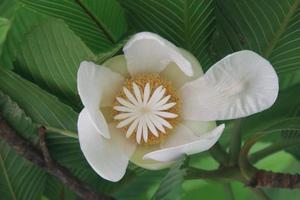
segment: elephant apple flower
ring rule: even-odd
[[[204,74],[196,58],[185,50],[179,48],[156,34],[147,32],[142,32],[133,36],[123,48],[124,54],[111,58],[102,65],[98,65],[84,60],[80,65],[77,78],[79,94],[84,106],[79,116],[78,123],[79,142],[83,153],[91,167],[102,177],[111,181],[118,181],[124,176],[129,161],[148,169],[159,169],[170,166],[183,154],[191,155],[207,150],[215,144],[224,130],[224,123],[216,127],[215,120],[226,120],[245,117],[269,108],[276,100],[278,93],[278,78],[271,64],[262,57],[252,51],[244,50],[229,55],[217,62]]]

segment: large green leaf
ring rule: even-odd
[[[69,200],[77,200],[79,199],[74,193],[69,190],[67,186],[63,184],[55,177],[48,175],[47,177],[45,189],[44,194],[49,200],[60,200],[64,199]]]
[[[42,13],[59,18],[64,20],[76,34],[78,34],[89,47],[95,52],[106,50],[119,40],[127,31],[127,26],[123,11],[119,4],[114,0],[103,0],[99,1],[81,0],[21,0],[24,5],[29,8]]]
[[[188,160],[187,156],[183,156],[173,165],[167,174],[162,180],[158,189],[155,194],[153,198],[155,200],[178,200],[182,199],[183,193],[182,184],[184,180],[186,173],[186,167]]]
[[[299,98],[295,98],[295,94],[299,93],[300,89],[300,84],[297,85],[279,93],[279,95],[274,105],[269,109],[265,111],[251,116],[243,120],[243,122],[242,129],[243,133],[248,134],[260,131],[261,130],[265,129],[271,125],[286,118],[295,116],[297,112],[300,108],[300,100]]]
[[[8,19],[4,18],[0,18],[0,55],[1,57],[3,44],[5,42],[9,28],[10,28],[10,21]]]
[[[206,69],[211,66],[214,60],[212,58],[209,53],[210,38],[215,28],[214,5],[214,0],[134,0],[136,1],[128,0],[120,0],[121,5],[125,8],[127,12],[129,25],[130,25],[138,31],[148,31],[155,32],[166,38],[176,44],[176,45],[186,49],[193,53],[200,61],[201,65]]]
[[[300,55],[300,50],[299,46],[300,42],[300,0],[275,0],[271,1],[249,0],[217,0],[217,30],[213,38],[214,50],[220,58],[231,52],[243,49],[250,49],[257,52],[269,60],[274,66],[280,78],[280,86],[282,90],[295,84],[300,82]]]
[[[7,122],[12,125],[13,125],[14,129],[23,137],[30,141],[34,143],[36,143],[38,138],[37,131],[37,125],[32,122],[32,121],[18,105],[14,102],[6,95],[1,91],[0,92],[0,107],[1,113],[6,121]]]
[[[136,177],[132,178],[129,177],[129,181],[123,184],[124,186],[119,188],[113,195],[116,199],[126,200],[130,200],[151,199],[151,198],[155,192],[155,191],[159,185],[161,180],[166,174],[166,170],[153,171],[147,170],[140,168],[136,168],[138,169],[134,169],[135,176]],[[125,184],[128,183],[129,182],[129,184]]]
[[[76,127],[78,114],[69,107],[61,102],[56,98],[30,82],[23,79],[11,71],[0,68],[0,90],[11,97],[25,112],[34,122],[47,126],[50,126],[66,130],[76,131]],[[48,144],[51,152],[55,159],[65,165],[70,167],[81,166],[87,166],[79,147],[78,140],[55,134],[48,134]]]
[[[22,78],[13,72],[2,68],[0,68],[0,89],[12,98],[25,112],[34,122],[47,126],[51,126],[65,130],[76,131],[78,114],[69,107],[61,102],[55,97],[46,92],[32,83]],[[89,166],[84,158],[79,146],[78,140],[76,139],[52,133],[47,133],[47,144],[54,159],[71,170],[74,174],[84,181],[95,187],[98,191],[110,191],[112,187],[116,187],[116,184],[113,185],[99,177]],[[11,110],[7,110],[8,113]]]
[[[3,53],[1,57],[0,58],[0,63],[4,66],[1,66],[7,68],[12,69],[13,67],[13,62],[15,61],[17,53],[20,43],[24,40],[25,36],[32,28],[36,26],[42,21],[46,19],[47,18],[43,16],[32,12],[27,9],[23,8],[18,8],[14,14],[14,18],[13,16],[11,28],[7,36],[7,39],[4,45],[3,49]]]
[[[40,169],[18,155],[16,153],[13,149],[0,138],[0,189],[1,199],[9,200],[24,199],[24,200],[31,199],[39,199],[44,189],[46,177],[46,174]],[[0,109],[3,116],[6,121],[19,133],[24,137],[33,142],[37,140],[37,126],[32,123],[31,119],[27,117],[23,111],[18,106],[18,105],[0,91]]]
[[[77,36],[61,21],[53,19],[48,19],[40,24],[40,25],[31,30],[26,36],[26,37],[20,45],[17,57],[17,65],[15,65],[15,69],[23,76],[25,74],[37,84],[46,89],[59,96],[62,96],[71,101],[79,100],[77,93],[77,82],[76,84],[77,71],[81,61],[94,58],[93,54]]]
[[[15,11],[17,8],[17,4],[16,0],[1,0],[0,3],[0,16],[3,17],[10,19],[14,16]]]
[[[28,161],[16,154],[14,150],[0,139],[0,189],[1,199],[10,200],[26,200],[30,199],[32,200],[36,200],[40,199],[42,193],[45,185],[45,177],[46,177],[44,172],[38,168],[34,166]]]

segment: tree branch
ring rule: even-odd
[[[209,151],[212,157],[218,162],[219,162],[220,165],[225,166],[228,164],[229,160],[229,156],[225,150],[224,149],[219,142],[216,142],[216,143]]]
[[[66,168],[60,165],[52,159],[49,153],[45,140],[45,128],[43,127],[39,128],[41,150],[37,149],[36,147],[19,135],[18,135],[14,129],[9,126],[0,113],[0,137],[12,147],[17,153],[25,158],[37,166],[43,169],[53,176],[57,177],[60,181],[66,185],[74,192],[80,197],[86,200],[111,200],[112,198],[107,196],[103,194],[100,194],[96,192],[88,185],[77,178]]]
[[[255,143],[266,135],[266,133],[257,133],[248,140],[245,143],[242,149],[241,150],[239,160],[239,165],[241,172],[243,175],[248,181],[246,184],[251,187],[256,188],[262,187],[281,188],[286,188],[291,189],[296,188],[300,188],[300,175],[298,174],[278,173],[264,170],[258,169],[250,163],[248,156],[249,152],[251,148]]]
[[[247,185],[251,187],[258,188],[262,187],[281,188],[287,188],[289,189],[300,188],[300,174],[298,174],[278,173],[264,170],[260,170],[255,173],[255,174],[249,181]]]

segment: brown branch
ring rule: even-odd
[[[258,170],[250,180],[247,185],[251,187],[256,187],[254,188],[261,187],[281,188],[295,189],[293,188],[300,188],[300,175],[298,174],[277,173],[275,172],[263,170]]]
[[[49,152],[48,148],[46,144],[46,128],[44,126],[40,126],[38,130],[39,134],[40,144],[40,148],[44,157],[44,159],[46,163],[46,164],[49,168],[52,167],[53,161]]]
[[[49,153],[45,140],[45,128],[43,127],[39,128],[41,150],[37,149],[36,147],[16,133],[17,132],[6,123],[2,117],[0,112],[0,137],[12,147],[17,153],[25,158],[34,164],[48,172],[50,174],[56,177],[63,183],[66,185],[81,198],[87,200],[111,200],[112,198],[105,195],[104,194],[100,194],[96,192],[88,185],[77,178],[66,168],[60,165],[52,159]]]

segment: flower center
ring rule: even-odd
[[[117,128],[120,128],[124,130],[127,138],[132,138],[139,144],[147,144],[151,145],[158,144],[163,141],[166,137],[177,124],[179,120],[178,110],[179,112],[179,99],[169,82],[163,79],[157,74],[143,74],[126,80],[124,85],[116,98],[114,108],[114,119],[118,121]]]

